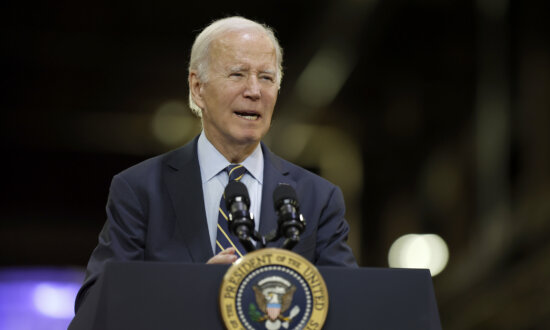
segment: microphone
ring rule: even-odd
[[[305,228],[306,223],[302,215],[299,211],[299,205],[297,196],[295,190],[289,184],[279,184],[273,193],[273,198],[275,210],[278,216],[278,230],[277,237],[285,237],[286,239],[282,248],[290,250],[299,242],[299,237]]]
[[[226,207],[228,211],[228,227],[231,233],[238,237],[244,248],[249,252],[256,250],[250,236],[254,234],[254,222],[252,213],[249,211],[250,201],[249,195],[246,187],[242,182],[236,181],[230,181],[226,187],[224,192]]]

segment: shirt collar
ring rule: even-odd
[[[206,137],[203,130],[199,136],[197,148],[199,164],[201,172],[202,184],[210,180],[223,170],[230,164],[226,158],[216,149]],[[260,144],[259,144],[250,155],[241,163],[247,170],[250,175],[261,184],[263,180],[263,153]]]

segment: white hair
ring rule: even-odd
[[[283,53],[278,41],[274,34],[273,30],[269,26],[238,16],[235,16],[217,20],[213,22],[203,30],[196,38],[192,46],[189,65],[189,73],[196,71],[199,81],[205,83],[208,79],[208,71],[210,46],[212,42],[222,35],[231,32],[245,30],[255,30],[263,32],[273,43],[276,53],[277,70],[276,77],[276,81],[279,88],[282,78],[282,61]],[[189,86],[189,105],[193,113],[199,117],[202,117],[202,109],[193,101],[191,91],[191,86]]]

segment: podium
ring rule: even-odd
[[[107,264],[102,275],[88,293],[78,312],[70,325],[68,330],[113,330],[130,329],[134,330],[147,329],[225,329],[219,310],[218,296],[223,277],[229,267],[225,265],[186,264],[151,262],[112,262]],[[326,283],[329,294],[329,309],[323,329],[386,329],[433,330],[441,328],[431,277],[428,270],[411,269],[361,268],[322,267],[317,267]]]

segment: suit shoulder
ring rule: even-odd
[[[138,177],[151,174],[163,161],[165,154],[161,154],[163,155],[158,155],[144,160],[127,168],[116,174],[116,176],[120,176],[126,178],[134,177]]]
[[[193,159],[193,149],[192,142],[191,142],[184,146],[150,158],[144,160],[122,171],[115,175],[116,176],[122,177],[128,181],[140,180],[142,181],[152,177],[158,177],[160,174],[163,168],[167,166],[175,168]]]
[[[295,181],[299,184],[305,184],[310,185],[314,187],[321,187],[325,189],[332,189],[338,187],[326,179],[315,173],[298,165],[293,163],[278,156],[272,153],[272,157],[278,161],[285,170],[288,171],[288,175]]]

